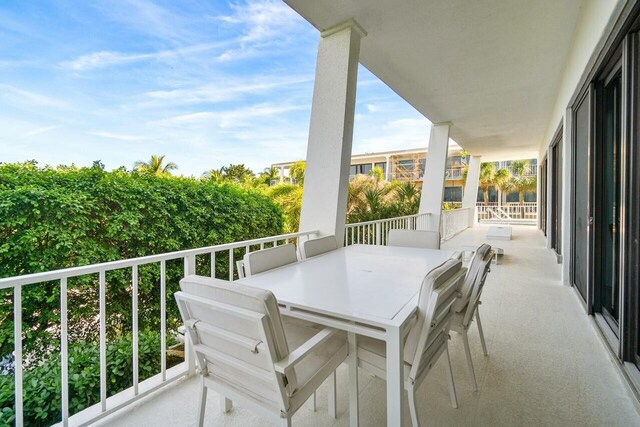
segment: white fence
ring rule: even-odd
[[[430,226],[431,214],[427,213],[406,216],[351,224],[346,224],[344,245],[359,244],[386,245],[389,229],[429,230],[433,227]],[[469,227],[470,221],[470,212],[468,208],[443,211],[441,216],[440,229],[441,238],[444,242]]]
[[[344,242],[345,246],[353,244],[362,244],[383,245],[387,244],[388,233],[390,229],[427,230],[429,229],[430,214],[418,214],[400,217],[376,220],[345,225],[345,237]]]
[[[185,352],[186,361],[169,369],[166,368],[166,349],[167,335],[166,302],[165,298],[160,298],[160,324],[161,344],[160,349],[161,369],[157,374],[143,381],[139,381],[138,356],[138,277],[139,267],[159,263],[160,273],[159,287],[161,297],[166,295],[166,277],[167,261],[184,260],[184,275],[195,274],[198,257],[209,257],[211,266],[211,278],[216,276],[216,258],[218,254],[228,260],[228,279],[232,281],[236,277],[234,254],[240,255],[250,251],[281,244],[306,236],[317,234],[317,230],[269,237],[213,246],[91,265],[0,279],[0,290],[13,288],[14,316],[14,367],[15,389],[15,426],[24,426],[23,366],[26,361],[23,355],[23,341],[24,329],[30,326],[22,323],[22,288],[26,286],[52,286],[52,282],[60,284],[60,352],[61,374],[61,415],[62,425],[67,426],[70,420],[75,424],[85,424],[96,420],[179,378],[192,374],[195,368],[194,361],[190,358],[188,348]],[[68,302],[67,279],[97,275],[99,290],[99,360],[100,402],[71,417],[69,413]],[[107,349],[106,312],[107,283],[106,273],[123,269],[130,269],[131,275],[132,339],[133,343],[132,358],[132,387],[108,398],[107,366],[106,353]]]
[[[517,220],[536,220],[538,215],[537,202],[527,202],[523,204],[515,203],[501,203],[503,204],[493,203],[486,204],[478,202],[477,204],[478,220],[504,221]]]
[[[442,240],[446,241],[468,228],[471,220],[470,215],[470,208],[460,208],[451,210],[443,211],[440,224],[440,232]]]

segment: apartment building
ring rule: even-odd
[[[350,180],[354,180],[357,175],[368,175],[373,168],[379,168],[383,173],[385,180],[390,181],[396,180],[402,182],[410,181],[420,188],[422,187],[428,148],[419,148],[357,154],[351,155]],[[459,147],[450,147],[446,164],[444,194],[444,202],[457,203],[462,201],[464,189],[464,170],[468,163],[468,155]],[[272,185],[291,181],[289,170],[294,161],[271,164],[279,173],[279,178],[272,181]],[[489,202],[497,202],[499,197],[505,203],[518,201],[518,193],[512,193],[502,194],[499,190],[491,188],[489,192]],[[525,171],[525,176],[537,176],[537,159],[529,159],[529,165]],[[512,167],[513,160],[493,162],[496,169],[505,168],[513,172]],[[536,202],[536,191],[525,194],[525,201],[530,202]],[[480,189],[478,198],[482,201],[482,193]]]

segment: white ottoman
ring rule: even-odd
[[[490,226],[487,232],[487,239],[500,240],[511,240],[512,234],[512,226]]]

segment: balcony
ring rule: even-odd
[[[540,231],[530,226],[514,226],[513,240],[494,242],[506,253],[500,263],[492,267],[483,296],[482,313],[489,354],[483,358],[476,330],[471,333],[471,344],[480,390],[474,393],[470,386],[461,340],[454,334],[451,343],[452,360],[459,400],[459,409],[454,409],[449,406],[444,364],[438,361],[433,373],[419,389],[418,407],[423,420],[430,425],[591,425],[639,425],[640,419],[634,404],[589,317],[585,315],[571,288],[561,285],[560,268],[552,254],[545,249],[545,241]],[[135,404],[101,420],[97,425],[112,426],[141,425],[196,425],[198,382],[194,377],[185,377],[144,398]],[[347,372],[344,366],[338,370],[338,419],[334,420],[326,414],[326,385],[319,389],[317,412],[313,412],[309,401],[292,419],[296,425],[348,425]],[[360,374],[360,424],[370,426],[385,425],[385,381]],[[269,419],[263,419],[237,402],[229,414],[221,414],[217,395],[210,392],[206,425],[271,425]],[[465,230],[445,242],[443,248],[453,249],[486,241],[486,225]],[[420,219],[402,222],[404,226],[413,226]]]

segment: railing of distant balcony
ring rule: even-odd
[[[344,245],[359,244],[382,245],[387,244],[389,230],[394,229],[423,230],[430,230],[430,214],[426,213],[364,222],[351,224],[346,224]],[[462,208],[443,211],[440,223],[440,230],[441,238],[444,242],[468,228],[470,223],[470,215],[469,208]]]
[[[28,286],[46,285],[57,281],[60,286],[60,314],[61,412],[62,425],[68,425],[71,418],[69,412],[68,303],[68,293],[67,284],[69,279],[85,276],[98,276],[99,290],[99,358],[100,402],[74,415],[73,424],[85,424],[96,420],[171,382],[194,372],[194,362],[189,356],[189,349],[184,350],[186,361],[170,369],[166,368],[167,321],[166,316],[167,310],[165,298],[160,300],[161,369],[156,375],[140,382],[138,366],[138,273],[141,266],[155,264],[160,266],[160,295],[166,295],[166,262],[183,259],[184,265],[184,275],[195,274],[198,257],[210,257],[211,277],[216,277],[216,256],[221,253],[228,259],[229,278],[232,282],[237,275],[234,257],[239,249],[242,254],[248,252],[297,240],[301,237],[318,234],[318,231],[307,231],[168,253],[25,275],[0,279],[0,290],[13,288],[14,316],[14,359],[15,397],[15,425],[19,426],[24,424],[23,391],[23,338],[22,309],[22,288]],[[132,307],[132,335],[133,339],[132,362],[133,369],[132,380],[132,387],[115,395],[107,397],[108,393],[106,352],[107,346],[106,326],[107,322],[106,309],[107,287],[106,273],[124,269],[131,269]]]
[[[537,202],[526,202],[521,205],[519,202],[501,203],[500,204],[493,202],[486,204],[479,201],[476,206],[478,214],[478,220],[504,221],[517,220],[536,220],[538,213]]]

